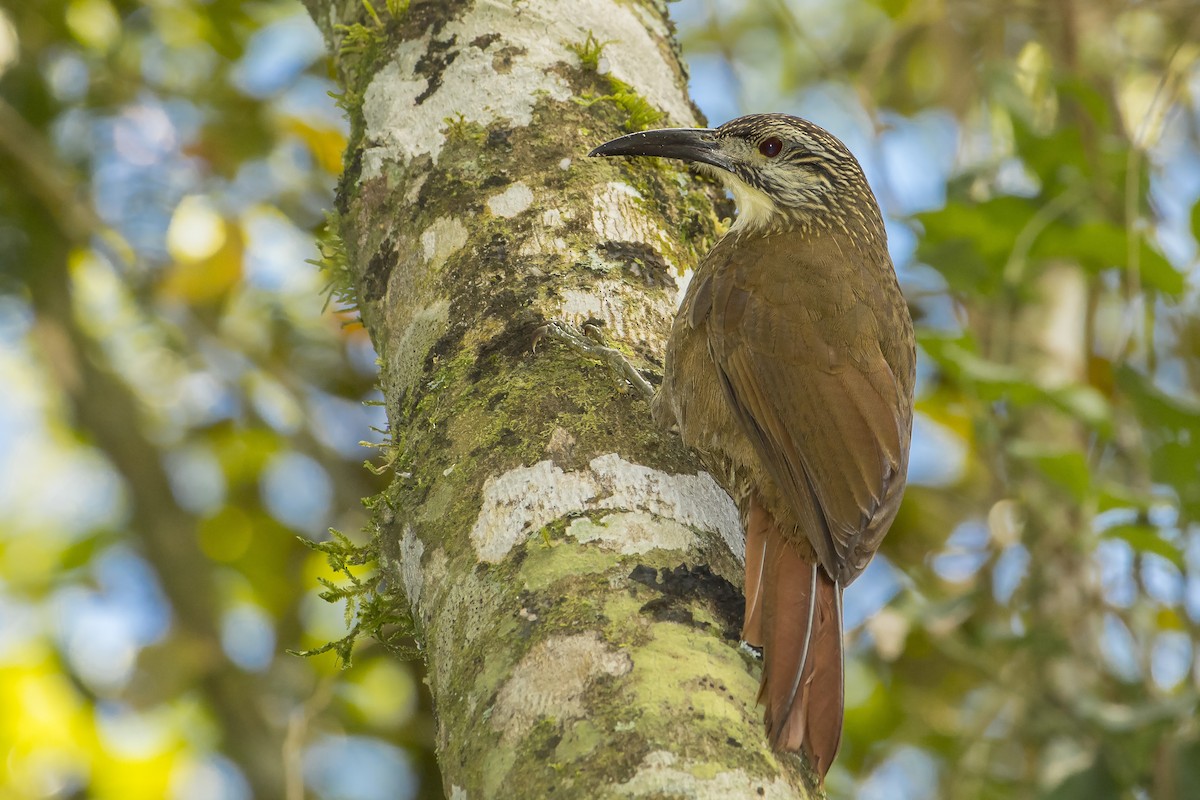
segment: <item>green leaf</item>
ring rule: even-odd
[[[1102,512],[1115,509],[1131,510],[1137,512],[1147,512],[1157,503],[1161,503],[1164,499],[1150,491],[1144,491],[1128,485],[1110,480],[1103,483],[1096,494],[1097,511]]]
[[[1158,250],[1151,247],[1143,237],[1140,244],[1139,273],[1142,286],[1146,288],[1151,288],[1171,297],[1178,297],[1183,294],[1185,287],[1185,276],[1173,266]]]
[[[948,336],[938,332],[918,331],[918,341],[922,348],[935,362],[956,378],[991,384],[1008,385],[1021,382],[1024,376],[1022,372],[1013,366],[991,361],[979,355],[975,341],[967,336]]]
[[[1112,436],[1112,421],[1113,417],[1111,405],[1103,393],[1091,386],[1080,384],[1074,384],[1049,390],[1048,395],[1055,405],[1072,416],[1083,421],[1107,438]]]
[[[1094,274],[1115,268],[1129,269],[1129,233],[1124,227],[1101,221],[1089,221],[1077,226],[1059,225],[1051,226],[1038,237],[1031,249],[1030,256],[1040,260],[1059,260],[1072,261]],[[1141,235],[1134,233],[1139,239],[1137,244],[1138,276],[1143,287],[1156,290],[1170,296],[1179,296],[1184,288],[1184,276],[1170,264],[1164,256],[1150,246]]]
[[[1110,130],[1113,124],[1111,103],[1098,88],[1098,84],[1073,75],[1068,75],[1057,82],[1057,88],[1061,97],[1073,100],[1085,110],[1090,121],[1100,130]]]
[[[59,570],[63,572],[85,567],[92,563],[94,556],[102,550],[118,540],[118,535],[114,532],[106,530],[95,534],[86,536],[73,542],[61,552],[59,563]]]
[[[1171,486],[1179,498],[1182,510],[1193,519],[1200,517],[1200,404],[1169,395],[1153,385],[1152,381],[1126,365],[1116,372],[1116,384],[1121,393],[1131,401],[1136,415],[1144,427],[1144,437],[1150,457],[1151,475],[1155,481]]]
[[[1163,538],[1157,527],[1147,524],[1130,524],[1114,526],[1103,531],[1102,538],[1119,539],[1127,542],[1138,553],[1153,553],[1170,561],[1181,570],[1186,570],[1185,558],[1177,545]]]
[[[1094,195],[1094,186],[1101,182],[1114,187],[1125,186],[1129,158],[1128,145],[1114,137],[1102,140],[1097,148],[1085,140],[1082,125],[1063,125],[1048,133],[1040,133],[1018,116],[1012,116],[1015,149],[1026,165],[1040,180],[1043,198],[1055,197],[1066,191],[1074,191],[1084,188],[1087,195]],[[1139,191],[1144,196],[1147,180],[1144,169],[1139,176]],[[1098,208],[1091,213],[1098,215],[1102,213]]]
[[[1076,502],[1083,502],[1089,496],[1091,484],[1091,475],[1086,456],[1079,451],[1045,447],[1037,443],[1022,440],[1011,443],[1008,448],[1011,455],[1035,464],[1050,480],[1068,491]]]
[[[1001,285],[1004,267],[1010,256],[1012,244],[1037,209],[1032,200],[1004,195],[978,204],[960,200],[949,203],[940,210],[917,216],[924,229],[917,250],[917,257],[940,271],[953,290],[972,295],[988,295]]]
[[[1175,768],[1175,786],[1193,788],[1200,787],[1200,742],[1188,741],[1178,745],[1174,748],[1173,758],[1167,763],[1173,763]]]
[[[1044,795],[1044,800],[1096,800],[1100,798],[1115,798],[1119,796],[1119,788],[1103,758],[1098,758],[1088,767],[1072,774]]]
[[[973,340],[964,336],[950,336],[922,331],[917,336],[921,347],[942,370],[961,385],[971,387],[976,396],[983,401],[1003,401],[1017,408],[1053,407],[1082,422],[1104,439],[1111,439],[1113,427],[1113,409],[1107,398],[1093,387],[1081,383],[1048,389],[1038,386],[1029,373],[1019,367],[990,360],[977,353]]]
[[[1077,183],[1082,175],[1086,175],[1090,170],[1086,160],[1086,152],[1078,126],[1062,126],[1047,135],[1036,132],[1022,117],[1014,115],[1012,120],[1015,149],[1026,165],[1041,181],[1043,197],[1052,197],[1062,192],[1069,184]]]

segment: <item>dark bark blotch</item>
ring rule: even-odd
[[[489,151],[498,151],[511,152],[512,148],[511,139],[513,132],[511,128],[494,127],[489,129],[487,134],[486,145]]]
[[[499,74],[507,74],[511,72],[514,59],[519,56],[523,55],[527,52],[526,48],[513,46],[507,46],[502,48],[494,55],[492,63],[493,69]]]
[[[339,214],[346,215],[349,211],[350,200],[360,179],[362,163],[362,148],[353,148],[349,159],[345,164],[343,173],[339,178],[335,194],[335,207]]]
[[[418,193],[417,202],[411,206],[411,211],[414,216],[418,213],[435,209],[441,209],[456,215],[473,214],[481,207],[476,201],[477,191],[468,183],[446,170],[432,171]]]
[[[608,259],[623,264],[626,272],[638,278],[649,288],[660,288],[674,285],[671,268],[655,248],[643,242],[609,240],[601,244],[598,249],[599,253]]]
[[[441,87],[443,71],[459,56],[459,51],[453,48],[457,40],[457,36],[451,36],[448,40],[442,41],[435,40],[431,41],[426,52],[418,61],[414,68],[416,73],[426,78],[427,86],[415,99],[414,104],[419,106]]]
[[[412,0],[404,17],[405,39],[419,39],[427,29],[431,29],[431,37],[436,37],[447,23],[459,17],[471,4],[471,0]]]
[[[629,574],[630,579],[662,593],[665,604],[674,605],[690,602],[701,597],[706,599],[724,623],[723,634],[725,638],[734,641],[738,639],[744,616],[744,596],[734,585],[724,578],[712,572],[708,565],[703,564],[690,568],[684,563],[673,569],[665,568],[661,570],[639,564]],[[642,611],[651,615],[656,619],[665,618],[667,606],[651,601],[642,607]],[[687,610],[688,624],[696,624],[690,610]]]
[[[507,185],[512,182],[505,172],[497,172],[484,179],[479,185],[481,189],[489,189]]]
[[[366,302],[372,302],[381,298],[385,295],[389,276],[394,265],[396,256],[394,242],[390,237],[383,241],[370,259],[361,280],[362,299]]]
[[[508,240],[503,234],[495,233],[490,239],[481,249],[480,254],[482,258],[496,266],[503,264],[507,262],[509,253]]]
[[[546,737],[546,739],[535,748],[535,753],[543,760],[549,761],[553,755],[555,750],[563,738],[561,732],[555,731]]]
[[[483,315],[508,320],[504,330],[483,343],[477,350],[474,364],[466,375],[468,382],[475,383],[482,377],[485,368],[492,357],[499,356],[509,360],[516,360],[532,350],[537,330],[542,321],[523,313],[532,300],[509,290],[496,293]]]
[[[659,622],[673,622],[690,626],[695,626],[696,622],[693,614],[690,609],[677,605],[675,598],[667,597],[660,597],[645,603],[638,611]]]

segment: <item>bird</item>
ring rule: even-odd
[[[762,651],[760,694],[768,742],[776,752],[803,752],[822,783],[839,749],[844,715],[843,590],[865,570],[896,516],[905,487],[912,425],[916,354],[912,321],[889,254],[882,213],[858,161],[840,140],[810,120],[774,113],[743,116],[714,128],[666,128],[627,134],[592,149],[590,157],[647,156],[681,160],[720,180],[737,204],[737,218],[696,267],[678,308],[667,342],[662,381],[650,404],[655,421],[677,432],[737,502],[745,532],[745,614],[741,639]]]

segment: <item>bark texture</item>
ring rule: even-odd
[[[359,0],[306,0],[335,54],[353,130],[338,200],[340,227],[362,316],[379,351],[397,469],[381,521],[389,572],[406,595],[419,628],[438,716],[438,747],[447,795],[451,797],[807,797],[798,761],[781,762],[767,747],[756,701],[759,664],[738,648],[742,537],[734,504],[670,435],[654,430],[647,404],[605,368],[534,334],[548,320],[595,324],[636,362],[659,366],[681,276],[714,241],[717,224],[710,190],[673,165],[587,160],[589,148],[638,124],[698,125],[662,3],[607,0],[433,0],[369,13]]]

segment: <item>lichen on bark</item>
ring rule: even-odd
[[[438,721],[438,750],[448,797],[465,797],[732,796],[805,797],[797,763],[780,761],[765,744],[756,699],[758,666],[738,647],[740,535],[734,506],[671,434],[654,429],[644,399],[623,387],[610,371],[550,342],[534,343],[546,320],[594,324],[638,365],[658,370],[681,276],[716,239],[713,186],[670,164],[588,161],[587,150],[629,125],[629,105],[599,100],[619,81],[671,125],[698,125],[662,3],[607,0],[414,0],[401,15],[374,17],[349,0],[305,0],[329,42],[346,89],[352,134],[335,215],[362,316],[379,353],[393,446],[395,479],[378,505],[385,568],[411,608],[425,652]],[[369,29],[347,53],[342,49],[355,24]]]

